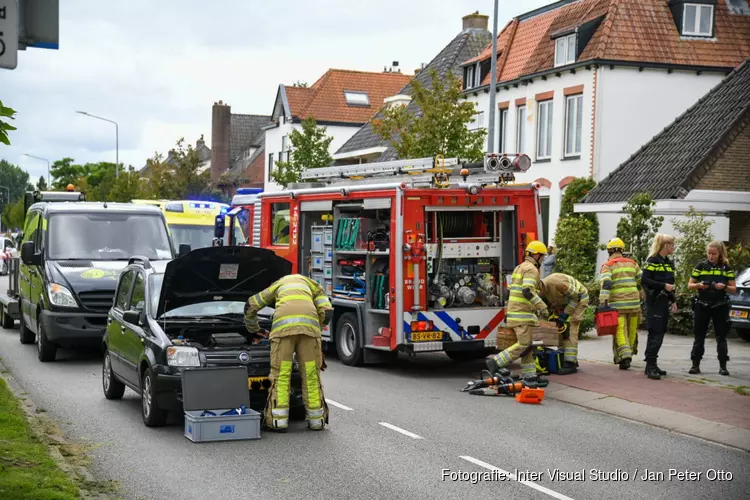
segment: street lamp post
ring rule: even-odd
[[[24,156],[25,156],[46,162],[48,167],[48,177],[47,182],[49,187],[51,188],[51,182],[50,165],[50,161],[47,159],[32,155],[25,153],[24,152]]]
[[[494,0],[494,11],[493,24],[492,47],[490,77],[489,117],[488,132],[488,153],[494,153],[495,119],[496,94],[497,62],[498,10],[498,0]]]
[[[109,119],[94,115],[84,111],[76,111],[76,113],[84,115],[90,117],[106,121],[115,125],[116,131],[116,178],[119,178],[119,128],[117,122]]]

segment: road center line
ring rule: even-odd
[[[530,481],[518,481],[517,476],[509,472],[482,461],[470,456],[458,456],[462,459],[487,469],[492,470],[496,470],[511,479],[519,482],[536,490],[544,493],[559,500],[573,500],[573,499],[562,494],[554,491]]]
[[[326,398],[325,400],[327,404],[331,405],[338,408],[348,411],[353,411],[353,408],[351,408],[347,406],[332,400]]]
[[[386,422],[379,422],[379,426],[380,425],[395,431],[412,438],[415,439],[425,439],[420,436],[398,427],[394,425],[390,424]]]

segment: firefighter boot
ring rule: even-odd
[[[566,375],[576,373],[577,371],[576,363],[574,362],[566,361],[565,363],[564,361],[562,368],[556,372],[559,375]]]
[[[726,367],[726,361],[720,361],[720,367],[719,374],[725,376],[729,376],[729,373]]]
[[[646,374],[649,379],[657,380],[661,380],[661,375],[658,370],[655,363],[649,362],[647,365],[646,370]]]
[[[693,360],[692,362],[692,366],[689,371],[689,374],[700,374],[700,361],[698,360]]]
[[[631,358],[626,358],[622,360],[621,360],[619,364],[619,368],[622,370],[626,370],[630,368],[631,364]]]
[[[509,369],[504,367],[500,367],[496,360],[494,356],[490,356],[486,358],[486,365],[489,372],[493,376],[497,375],[503,377],[509,377],[511,373]]]

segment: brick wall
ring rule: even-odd
[[[733,244],[737,242],[741,242],[744,244],[750,244],[750,213],[746,212],[730,212],[729,230],[730,244]]]
[[[244,187],[263,187],[265,178],[265,165],[266,157],[265,152],[259,155],[248,167],[243,175],[243,178],[247,179],[249,184],[244,185]]]
[[[747,119],[744,127],[722,153],[715,163],[696,185],[695,189],[708,190],[721,190],[750,192],[750,126]]]

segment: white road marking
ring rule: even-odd
[[[424,439],[420,436],[386,422],[379,422],[379,426],[380,425],[395,431],[412,438],[415,439]]]
[[[326,398],[326,403],[328,404],[347,411],[353,411],[353,408],[351,408],[347,406],[332,400]]]
[[[496,470],[507,477],[548,495],[559,500],[573,500],[573,499],[560,493],[554,491],[530,481],[518,481],[517,476],[509,472],[482,461],[470,456],[460,456],[460,458],[490,470]]]

